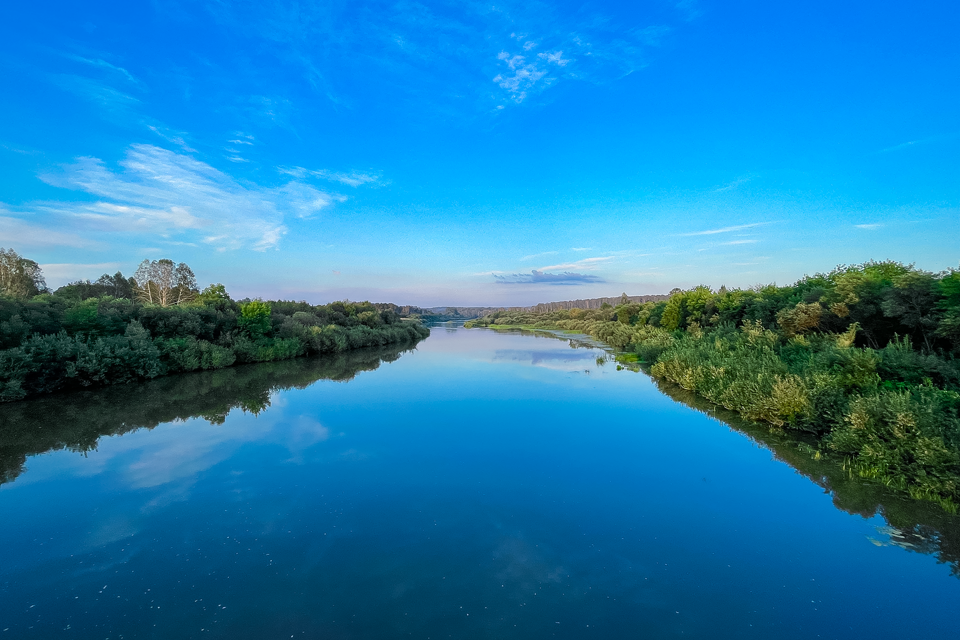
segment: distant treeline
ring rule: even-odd
[[[433,307],[425,308],[411,305],[401,306],[390,304],[377,304],[378,309],[388,309],[396,312],[405,317],[414,317],[427,321],[466,320],[478,318],[498,312],[525,312],[542,313],[553,311],[576,308],[585,309],[599,309],[604,305],[613,305],[625,302],[652,302],[666,300],[671,296],[664,295],[627,296],[625,293],[618,297],[611,297],[543,303],[528,307]]]
[[[425,321],[441,321],[474,319],[505,308],[501,307],[435,307],[425,308],[413,305],[400,306],[392,303],[376,303],[376,307],[381,310],[388,310],[396,312],[402,317],[416,318]]]
[[[705,286],[676,292],[665,301],[641,303],[626,301],[597,310],[573,309],[546,313],[496,312],[467,326],[521,326],[582,331],[626,352],[624,359],[645,363],[653,376],[694,392],[719,405],[774,428],[804,430],[818,436],[822,454],[842,455],[849,470],[957,511],[960,496],[960,269],[931,273],[895,262],[870,262],[804,278],[793,285],[714,291]]]
[[[534,313],[545,313],[555,311],[575,309],[601,309],[605,305],[609,306],[621,304],[653,302],[663,301],[669,299],[670,295],[657,295],[629,296],[625,293],[618,297],[585,299],[537,304],[527,309]]]
[[[51,292],[46,287],[36,263],[20,257],[12,251],[0,251],[0,403],[47,393],[154,378],[172,373],[224,368],[235,364],[283,360],[311,354],[338,353],[357,348],[420,341],[430,332],[418,322],[405,321],[394,311],[377,309],[372,303],[335,302],[327,305],[312,305],[306,302],[249,300],[233,301],[221,284],[212,285],[200,292],[190,267],[167,260],[144,261],[133,278],[105,275],[95,282],[76,281]]]

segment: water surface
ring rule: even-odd
[[[665,394],[647,376],[596,362],[603,350],[546,337],[441,326],[414,350],[367,351],[337,358],[251,366],[0,407],[0,613],[0,638],[526,638],[537,637],[658,638],[952,638],[960,597],[957,563],[958,519],[842,475],[835,466],[812,460],[796,442],[732,427]]]

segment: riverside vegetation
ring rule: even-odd
[[[322,306],[290,301],[232,300],[221,283],[199,290],[190,267],[168,260],[144,261],[133,278],[105,275],[95,282],[77,281],[50,292],[36,263],[0,248],[0,403],[48,393],[150,379],[174,373],[224,368],[236,364],[284,360],[312,354],[337,353],[359,348],[420,341],[430,332],[418,322],[403,321],[395,311],[368,303],[336,302]]]
[[[583,332],[620,350],[621,363],[639,362],[656,379],[676,384],[744,417],[778,431],[797,430],[814,435],[816,456],[838,456],[849,472],[878,481],[915,497],[934,501],[956,514],[960,499],[960,272],[954,268],[937,274],[889,261],[839,267],[829,273],[805,277],[793,285],[714,291],[705,286],[673,292],[669,300],[642,304],[627,302],[597,310],[572,309],[547,313],[497,312],[467,324],[476,327],[519,327]]]

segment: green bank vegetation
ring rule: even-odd
[[[592,311],[577,309],[540,314],[499,311],[466,326],[517,326],[580,331],[623,351],[622,360],[641,362],[656,379],[670,382],[775,430],[800,430],[816,437],[816,455],[838,456],[849,471],[922,499],[933,500],[955,514],[960,498],[960,269],[932,273],[894,262],[870,262],[804,278],[793,285],[714,291],[705,286],[673,293],[669,300],[647,304],[628,303]]]
[[[314,354],[338,353],[357,348],[418,341],[430,334],[420,323],[403,321],[395,311],[368,303],[336,302],[322,306],[290,301],[232,300],[221,283],[199,290],[192,270],[185,264],[168,260],[144,261],[133,277],[103,275],[97,282],[77,281],[50,292],[36,263],[23,258],[11,250],[0,250],[0,403],[48,393],[155,378],[174,373],[224,368],[237,364],[283,360]]]

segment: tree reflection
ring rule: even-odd
[[[953,575],[960,578],[960,516],[950,514],[934,503],[914,499],[888,489],[880,483],[862,479],[833,459],[823,457],[813,445],[814,439],[806,440],[795,432],[780,433],[744,420],[737,414],[714,405],[693,393],[667,382],[654,381],[664,394],[705,414],[749,438],[759,445],[771,451],[776,459],[786,463],[830,494],[834,504],[840,510],[867,518],[879,515],[889,524],[877,531],[888,539],[872,539],[874,544],[898,546],[910,551],[933,555],[942,563],[948,564]]]
[[[332,355],[234,367],[212,371],[165,377],[142,383],[121,385],[7,404],[0,407],[0,484],[13,481],[24,471],[27,457],[55,450],[65,449],[82,453],[96,449],[99,438],[157,426],[164,423],[200,417],[214,424],[222,424],[233,409],[257,414],[270,406],[271,396],[275,391],[292,388],[302,389],[321,379],[348,381],[360,372],[376,370],[382,362],[392,362],[414,347],[415,342],[378,348],[360,349]]]

